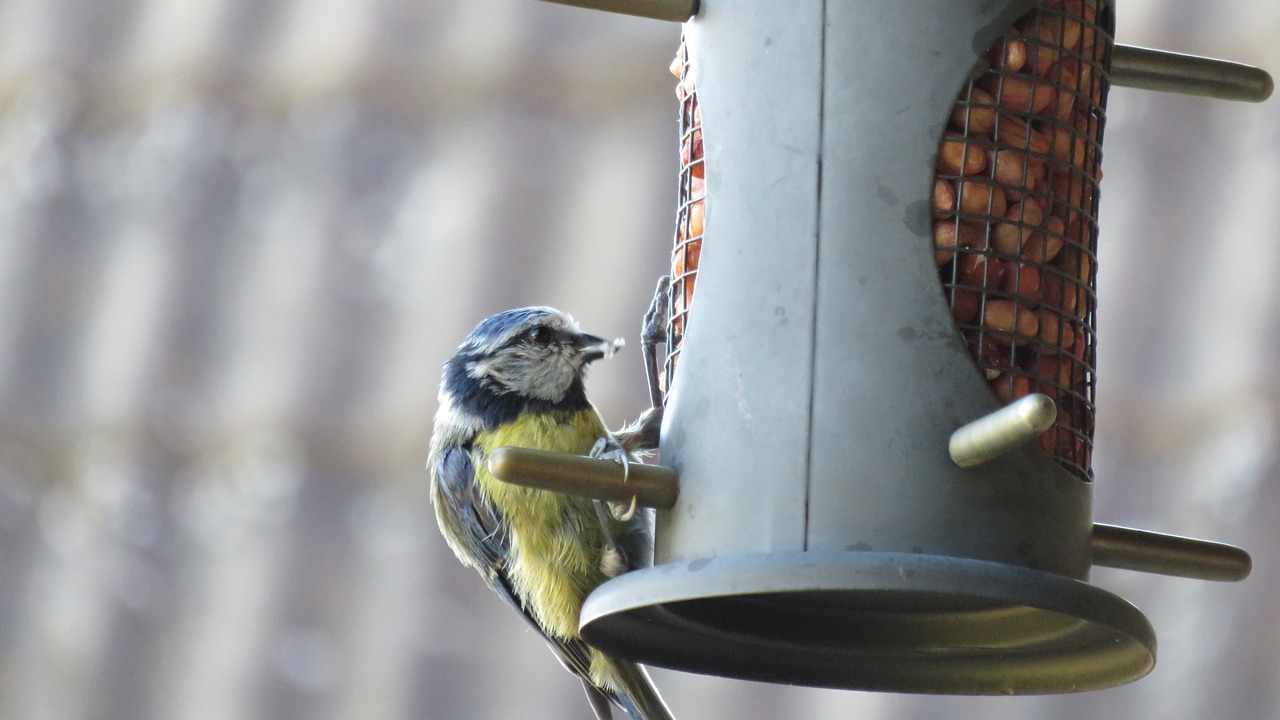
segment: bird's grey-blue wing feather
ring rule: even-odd
[[[503,600],[520,614],[549,644],[560,661],[566,668],[584,681],[593,710],[600,720],[611,720],[611,714],[601,714],[601,705],[591,691],[603,694],[592,686],[589,680],[590,655],[588,647],[580,640],[562,640],[547,636],[516,595],[506,568],[506,560],[510,550],[510,537],[495,508],[481,496],[474,481],[474,466],[470,451],[461,447],[445,449],[439,456],[436,471],[441,497],[458,519],[468,548],[479,567],[485,568],[482,574],[489,585]]]
[[[475,482],[474,465],[469,451],[461,446],[442,450],[437,461],[436,476],[441,498],[447,504],[449,512],[454,515],[461,529],[466,546],[477,566],[485,569],[483,573],[491,582],[491,576],[503,568],[509,551],[510,539],[493,506],[482,498]]]

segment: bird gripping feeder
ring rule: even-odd
[[[1128,602],[1087,582],[1094,564],[1223,581],[1248,575],[1248,554],[1221,544],[1096,524],[1091,520],[1097,196],[1106,92],[1113,83],[1259,101],[1270,92],[1270,77],[1251,67],[1112,45],[1113,8],[1110,0],[980,2],[976,0],[705,0],[701,3],[634,1],[623,11],[670,20],[697,11],[685,24],[680,87],[684,152],[660,463],[678,475],[678,497],[669,471],[646,477],[646,497],[659,506],[654,566],[607,581],[588,598],[580,620],[583,638],[609,652],[657,666],[757,680],[842,688],[961,694],[1053,693],[1103,688],[1140,678],[1154,666],[1156,639],[1147,619]],[[515,479],[524,456],[510,455],[498,475]],[[616,10],[619,3],[570,2]]]

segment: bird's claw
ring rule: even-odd
[[[642,328],[642,341],[652,346],[666,341],[669,309],[669,298],[671,279],[669,275],[664,275],[659,278],[651,303],[644,316]]]
[[[659,278],[651,303],[644,316],[641,331],[641,341],[642,353],[645,363],[652,407],[660,406],[663,401],[661,386],[659,380],[662,364],[657,361],[655,348],[659,343],[668,343],[669,317],[669,301],[671,278],[668,274]]]
[[[611,460],[620,464],[623,470],[623,484],[627,482],[629,475],[630,456],[626,449],[612,438],[602,437],[596,441],[589,455],[593,458],[607,460]],[[624,505],[620,503],[608,502],[609,512],[614,519],[621,522],[625,522],[633,518],[637,510],[637,498],[633,495],[629,505]]]

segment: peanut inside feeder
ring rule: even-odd
[[[1098,189],[1107,86],[1105,69],[1113,40],[1097,16],[1112,10],[1094,0],[1051,0],[1023,15],[988,51],[960,93],[939,146],[933,192],[935,259],[945,295],[974,360],[998,398],[1006,404],[1032,393],[1045,393],[1058,405],[1058,420],[1039,437],[1040,446],[1080,479],[1089,481],[1095,401],[1095,283]]]

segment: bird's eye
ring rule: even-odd
[[[530,341],[536,344],[543,345],[549,344],[552,338],[552,333],[546,327],[535,327],[527,332],[527,336]]]

